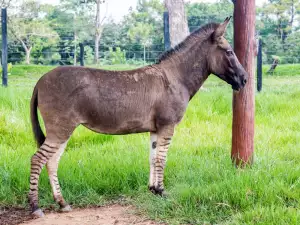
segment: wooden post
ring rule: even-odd
[[[258,49],[257,62],[257,90],[259,93],[262,89],[262,41],[259,37],[258,45]]]
[[[163,21],[164,19],[164,44],[165,50],[166,50],[170,49],[171,45],[170,42],[170,38],[169,23],[169,14],[168,12],[164,12],[163,17],[164,15]]]
[[[254,97],[254,59],[256,50],[255,37],[255,0],[239,0],[234,2],[234,46],[235,52],[239,60],[249,75],[245,88],[238,92],[233,92],[233,115],[232,138],[232,147],[231,158],[236,165],[242,167],[253,162],[254,140],[254,111],[255,106]]]
[[[80,60],[79,58],[80,62],[80,65],[83,66],[84,66],[84,47],[83,43],[79,43],[80,49]]]
[[[8,56],[7,39],[7,10],[6,8],[2,8],[1,22],[2,28],[2,85],[5,87],[7,87],[8,83],[8,77],[7,79],[8,71],[7,60]]]

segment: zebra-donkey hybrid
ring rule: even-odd
[[[31,101],[31,119],[33,130],[39,149],[32,157],[31,166],[29,200],[33,216],[40,217],[44,215],[42,211],[38,206],[38,182],[42,168],[46,164],[55,201],[60,205],[62,211],[71,211],[70,205],[63,199],[58,180],[57,173],[59,160],[73,131],[80,124],[96,132],[116,135],[145,132],[150,132],[150,169],[149,188],[153,193],[162,195],[164,190],[163,179],[164,170],[168,148],[176,126],[181,120],[189,102],[207,78],[212,73],[228,83],[237,91],[245,86],[247,79],[247,74],[239,62],[230,45],[223,36],[230,19],[226,18],[222,24],[210,23],[192,33],[178,46],[162,55],[158,63],[138,69],[129,71],[110,71],[81,67],[59,67],[45,74],[36,84]],[[46,138],[41,129],[38,119],[37,109],[38,107],[45,124]]]

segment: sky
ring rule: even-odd
[[[136,6],[137,0],[107,0],[108,7],[108,11],[107,15],[112,17],[115,21],[120,21],[123,17],[123,16],[127,14],[130,7],[131,7],[135,8]],[[51,4],[58,4],[59,2],[59,0],[38,0],[39,2]],[[217,0],[215,0],[189,0],[192,2],[213,2]],[[256,4],[258,5],[262,5],[263,3],[267,1],[268,0],[256,0]]]

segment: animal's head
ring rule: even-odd
[[[225,19],[224,23],[219,24],[211,36],[211,40],[212,44],[209,52],[208,53],[208,60],[210,72],[214,74],[231,85],[234,90],[239,90],[244,87],[247,81],[248,77],[247,73],[242,66],[236,56],[232,48],[228,42],[224,37],[225,32],[228,24],[230,20],[230,17]]]

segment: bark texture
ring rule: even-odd
[[[240,0],[235,2],[234,11],[234,47],[236,55],[244,68],[249,75],[248,81],[244,89],[238,92],[233,92],[233,115],[232,138],[232,159],[236,164],[238,166],[243,166],[247,164],[251,164],[253,160],[254,142],[254,120],[255,104],[254,99],[254,59],[256,50],[255,41],[255,0]]]
[[[171,47],[175,46],[184,40],[189,34],[189,30],[188,25],[187,18],[184,6],[184,1],[182,0],[165,0],[165,8],[166,6],[168,13],[169,11],[169,17],[170,37]]]

